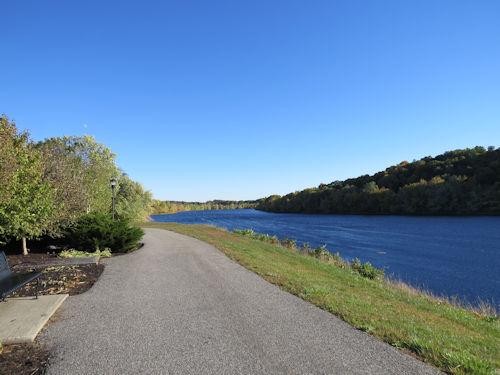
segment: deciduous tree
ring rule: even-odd
[[[27,255],[26,240],[41,235],[47,231],[46,223],[51,220],[57,208],[54,199],[54,192],[49,183],[43,179],[42,166],[40,160],[40,154],[35,151],[27,132],[19,133],[14,123],[8,120],[7,116],[2,116],[0,120],[0,143],[1,147],[0,156],[0,175],[2,179],[0,183],[1,198],[0,203],[0,237],[4,240],[9,237],[14,237],[22,240],[23,254]]]

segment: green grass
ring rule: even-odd
[[[392,285],[380,279],[369,279],[350,269],[345,269],[304,254],[297,250],[251,238],[244,235],[232,233],[216,227],[170,223],[145,223],[143,227],[162,228],[193,237],[211,244],[235,261],[286,291],[296,295],[337,316],[354,326],[401,349],[412,353],[421,359],[448,373],[455,374],[498,374],[500,366],[500,323],[498,319],[471,312]]]

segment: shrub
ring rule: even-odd
[[[94,252],[90,252],[80,251],[72,249],[61,251],[58,255],[63,258],[74,258],[89,257],[93,257],[98,256],[102,258],[106,258],[111,257],[111,252],[109,248],[105,248],[103,251],[97,250]]]
[[[327,249],[326,251],[326,244],[323,245],[318,247],[311,251],[310,252],[309,254],[314,257],[319,258],[321,257],[330,258],[331,254]]]
[[[235,229],[234,228],[233,233],[250,237],[253,239],[259,240],[265,242],[272,244],[278,244],[280,243],[277,237],[266,234],[255,233],[253,230],[249,229],[245,229],[243,230],[239,229]]]
[[[234,229],[233,232],[237,234],[253,237],[255,234],[253,230],[249,229],[239,230],[241,229]]]
[[[278,238],[276,237],[278,236],[273,236],[271,237],[270,238],[270,243],[273,244],[278,244],[280,243]]]
[[[384,275],[384,270],[382,269],[378,269],[372,266],[371,263],[367,262],[363,264],[361,262],[357,257],[351,264],[351,269],[359,273],[361,276],[366,277],[370,279],[374,279],[385,276]]]
[[[255,234],[253,237],[259,240],[264,242],[268,242],[269,244],[271,237],[267,234]]]
[[[286,238],[281,241],[282,246],[289,248],[295,248],[296,244],[296,241],[294,239]]]
[[[309,243],[307,242],[303,242],[301,246],[301,250],[305,252],[306,253],[310,253],[311,249],[312,250]]]
[[[91,213],[80,218],[70,229],[65,231],[64,235],[68,246],[81,251],[93,251],[108,248],[113,252],[127,252],[133,249],[144,234],[142,228],[132,227],[128,219],[122,219],[112,220],[108,214],[100,213]]]

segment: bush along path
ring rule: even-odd
[[[342,267],[327,261],[306,255],[301,251],[253,237],[250,233],[235,234],[216,227],[170,223],[146,223],[144,227],[163,228],[197,238],[215,246],[229,257],[282,289],[298,296],[341,318],[353,326],[427,362],[450,374],[496,374],[500,366],[500,324],[498,316],[471,312],[403,288],[398,288],[379,277],[363,277],[357,268],[364,268],[361,264]]]

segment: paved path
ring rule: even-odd
[[[280,290],[227,258],[215,248],[194,239],[160,229],[146,229],[145,247],[137,252],[105,261],[107,265],[100,279],[92,289],[83,295],[70,297],[63,307],[63,319],[50,325],[41,338],[54,345],[55,356],[51,361],[48,374],[322,374],[435,374],[436,370],[348,325],[330,314]]]

